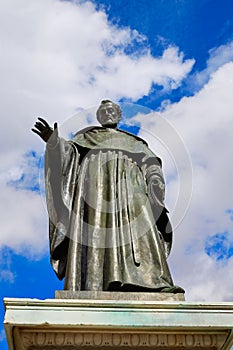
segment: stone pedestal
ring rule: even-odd
[[[172,294],[174,293],[155,293],[147,292],[149,293],[131,292],[119,292],[97,291],[78,291],[76,292],[63,290],[55,291],[55,299],[74,299],[78,300],[82,299],[93,300],[107,300],[118,301],[116,300],[123,301],[131,301],[135,300],[142,301],[163,301],[167,302],[174,301],[185,301],[184,294],[182,293]]]
[[[229,350],[233,342],[233,303],[193,303],[182,301],[162,301],[148,300],[152,297],[148,294],[146,300],[137,299],[126,300],[122,299],[111,299],[108,293],[108,298],[101,299],[102,293],[94,299],[85,299],[85,293],[78,299],[65,299],[63,293],[63,299],[44,300],[30,299],[5,299],[5,327],[10,350],[71,350],[112,349],[116,350],[141,349],[149,349],[165,350],[185,349],[192,350],[203,349],[207,350],[214,349]]]

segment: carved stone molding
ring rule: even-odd
[[[124,348],[131,348],[135,349],[148,348],[178,349],[182,348],[189,349],[221,349],[222,346],[226,338],[226,333],[210,334],[196,333],[197,334],[188,333],[170,333],[148,332],[149,333],[135,332],[102,332],[64,332],[58,329],[53,331],[40,331],[36,332],[28,331],[22,331],[20,335],[21,337],[24,350],[47,350],[62,349],[111,348],[115,349]]]

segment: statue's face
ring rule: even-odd
[[[120,117],[117,110],[111,102],[107,102],[99,107],[97,114],[97,118],[101,125],[107,127],[111,127],[116,125],[119,121]]]

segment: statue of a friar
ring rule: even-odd
[[[42,117],[36,122],[33,131],[39,135],[46,143],[45,168],[46,195],[49,218],[49,232],[51,259],[51,264],[59,279],[65,278],[64,289],[75,291],[86,290],[103,291],[178,292],[184,293],[183,289],[174,285],[169,270],[166,259],[170,251],[172,239],[172,229],[164,203],[165,184],[161,168],[161,161],[148,147],[147,143],[139,137],[118,129],[117,125],[121,117],[121,108],[110,100],[103,100],[97,111],[97,119],[101,126],[93,126],[77,132],[71,140],[67,141],[59,136],[56,122],[53,129]]]

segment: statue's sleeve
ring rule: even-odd
[[[162,164],[160,159],[154,155],[154,157],[148,157],[145,163],[144,168],[148,191],[148,195],[158,230],[161,233],[165,252],[166,256],[168,256],[170,252],[172,243],[172,227],[168,215],[168,211],[165,206],[164,199],[165,201],[165,183],[164,176],[162,170]]]
[[[69,226],[71,214],[74,193],[79,163],[79,154],[73,143],[58,137],[54,144],[47,143],[45,158],[45,173],[46,195],[46,199],[49,218],[49,232],[50,250],[51,264],[59,279],[63,278],[65,274],[66,261],[69,244]]]

